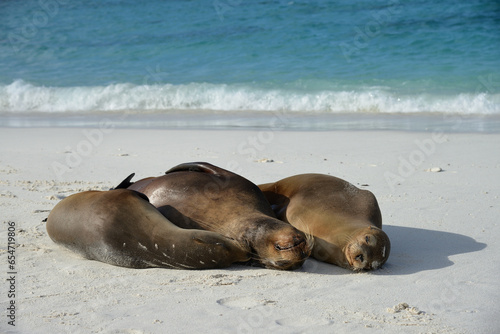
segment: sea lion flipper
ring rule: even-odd
[[[130,182],[131,180],[135,175],[135,173],[131,173],[128,177],[123,180],[119,185],[112,189],[125,189],[132,185],[135,182]]]
[[[171,174],[169,173],[184,171],[199,172],[218,175],[219,174],[221,174],[226,171],[222,169],[206,162],[188,162],[190,163],[186,163],[180,164],[166,171],[165,174]]]

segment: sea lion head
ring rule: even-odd
[[[253,230],[254,235],[252,239],[255,240],[253,250],[258,260],[264,267],[273,269],[290,270],[299,268],[305,261],[311,252],[312,246],[312,238],[307,236],[302,232],[296,229],[292,226],[275,219],[269,219],[260,223],[258,228]]]
[[[366,270],[372,270],[377,269],[383,265],[388,259],[390,251],[390,241],[385,232],[378,228],[373,226],[370,226],[356,231],[350,238],[343,250],[347,261],[347,267],[355,271]]]

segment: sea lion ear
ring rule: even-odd
[[[111,189],[125,189],[131,186],[135,182],[130,182],[130,181],[135,175],[135,173],[132,173],[119,184],[119,185]]]
[[[222,173],[223,172],[227,172],[221,168],[215,166],[206,162],[190,162],[188,163],[184,163],[176,166],[166,171],[165,174],[169,174],[175,172],[185,171],[194,172],[198,172],[217,175]]]

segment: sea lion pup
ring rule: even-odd
[[[235,241],[213,232],[182,229],[173,224],[167,219],[150,203],[145,195],[126,189],[105,191],[86,191],[72,195],[59,202],[49,214],[46,225],[47,231],[52,240],[82,255],[86,258],[124,267],[137,268],[160,267],[164,268],[195,269],[224,268],[235,262],[243,262],[249,259],[248,255]]]
[[[278,218],[313,236],[314,240],[312,255],[316,259],[354,270],[370,270],[379,268],[386,262],[390,252],[390,241],[387,235],[382,230],[382,216],[375,196],[369,190],[362,190],[343,180],[332,176],[320,174],[303,174],[289,177],[273,183],[264,184],[259,186],[270,203]]]
[[[237,240],[243,249],[251,252],[252,258],[267,268],[282,269],[295,269],[301,266],[310,253],[311,247],[304,233],[276,218],[269,204],[257,185],[236,174],[207,163],[198,162],[181,164],[167,171],[164,176],[143,179],[131,184],[129,176],[121,185],[143,193],[149,197],[150,201],[164,216],[182,228],[201,229],[217,232],[227,237]]]

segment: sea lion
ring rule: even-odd
[[[264,184],[259,186],[270,203],[278,218],[313,236],[314,240],[312,255],[316,259],[354,270],[366,270],[377,269],[387,261],[390,251],[390,241],[387,235],[382,230],[382,216],[375,196],[369,190],[361,190],[348,182],[332,176],[320,174],[303,174],[289,177],[273,183]]]
[[[164,268],[195,269],[224,268],[236,262],[243,262],[249,259],[248,255],[235,241],[214,232],[182,229],[173,224],[149,203],[146,196],[131,190],[119,189],[107,191],[86,191],[69,196],[58,203],[49,214],[46,225],[47,232],[53,241],[81,254],[86,258],[124,267],[137,268],[160,267]]]
[[[169,170],[162,176],[143,179],[134,183],[130,182],[130,176],[119,186],[138,191],[149,197],[151,203],[168,219],[182,228],[201,229],[217,232],[227,237],[237,240],[240,244],[241,248],[251,252],[253,260],[268,268],[281,269],[295,269],[301,266],[310,253],[311,249],[310,244],[304,233],[276,218],[269,204],[257,185],[236,174],[208,163],[198,162],[180,164]]]

